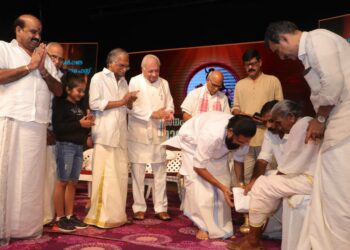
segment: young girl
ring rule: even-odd
[[[65,232],[75,231],[77,229],[86,228],[87,224],[78,219],[74,214],[73,210],[76,186],[79,177],[83,159],[83,145],[85,144],[89,130],[94,124],[94,117],[88,113],[86,116],[81,108],[76,104],[81,100],[84,95],[86,84],[83,78],[75,74],[69,73],[62,80],[67,96],[58,100],[53,108],[53,117],[52,122],[57,141],[56,146],[57,176],[57,180],[55,185],[54,202],[56,213],[56,223],[52,230],[57,230]]]

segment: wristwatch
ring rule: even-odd
[[[319,123],[324,124],[326,122],[326,118],[325,117],[321,115],[317,115],[316,119]]]

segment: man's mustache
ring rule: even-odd
[[[249,69],[248,72],[255,72],[255,69]]]
[[[40,40],[36,38],[32,38],[31,41],[40,42]]]

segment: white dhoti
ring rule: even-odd
[[[121,226],[127,222],[126,207],[128,176],[128,163],[127,150],[125,149],[106,146],[95,143],[93,157],[93,173],[92,190],[91,207],[84,221],[85,223],[103,228],[109,228]]]
[[[251,191],[251,196],[249,214],[250,225],[254,227],[260,227],[264,225],[268,217],[277,209],[280,204],[282,198],[291,196],[295,194],[310,194],[312,190],[312,178],[313,177],[301,174],[299,175],[280,175],[260,176],[256,181]]]
[[[184,214],[201,230],[208,232],[210,239],[219,238],[227,238],[233,236],[233,229],[231,213],[232,213],[231,209],[225,201],[222,191],[205,180],[196,174],[185,176],[185,187]],[[231,187],[231,178],[229,168],[227,162],[227,157],[223,157],[222,159],[210,162],[208,165],[208,171],[212,173],[216,179],[217,179],[227,187]],[[183,159],[192,159],[191,155],[186,156],[187,152],[183,151]],[[221,168],[219,172],[215,174],[211,171],[216,168]],[[183,164],[192,164],[187,162],[183,162]]]
[[[55,217],[54,198],[54,191],[56,178],[56,162],[55,149],[55,145],[49,145],[47,146],[46,155],[46,166],[45,170],[44,187],[44,214],[43,223],[44,225],[51,222]]]
[[[43,199],[46,144],[46,124],[42,124],[34,122],[24,122],[6,118],[0,118],[0,218],[0,238],[4,237],[19,238],[36,237],[41,235],[43,227]]]
[[[349,138],[330,149],[324,152],[321,151],[318,160],[315,175],[314,188],[312,194],[312,198],[310,206],[304,222],[303,229],[299,242],[298,249],[320,249],[329,250],[333,249],[342,250],[346,250],[350,249],[350,184],[350,169],[349,165],[350,157],[350,138]]]
[[[264,228],[263,236],[273,239],[281,239],[282,237],[282,219],[283,207],[281,204],[277,209],[273,215],[271,215],[269,219],[265,229]],[[278,170],[268,170],[265,172],[265,176],[274,175],[276,175],[277,171]]]

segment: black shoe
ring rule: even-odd
[[[76,231],[76,229],[74,225],[64,216],[59,219],[59,221],[56,221],[55,225],[53,226],[52,230],[57,231],[68,232],[72,232]]]
[[[72,215],[69,220],[70,223],[77,229],[83,229],[88,227],[88,224],[87,224],[80,220],[74,215]]]

